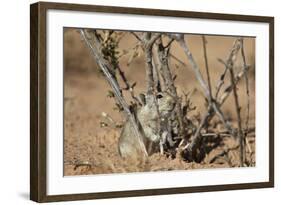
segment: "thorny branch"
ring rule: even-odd
[[[155,92],[155,83],[153,74],[154,66],[153,68],[152,55],[152,48],[154,43],[160,36],[160,34],[153,34],[146,32],[148,33],[144,33],[142,37],[142,41],[144,49],[145,61],[146,74],[147,90],[147,94],[148,96],[154,94]]]
[[[93,56],[105,75],[107,80],[109,83],[115,95],[115,97],[118,102],[122,107],[125,113],[132,124],[133,125],[135,137],[137,137],[139,144],[143,152],[144,156],[148,156],[143,140],[142,133],[140,132],[138,124],[135,117],[134,116],[131,112],[128,105],[123,97],[118,84],[115,79],[110,72],[109,69],[111,65],[108,63],[100,53],[99,50],[101,48],[100,45],[98,38],[94,34],[92,39],[95,43],[92,44],[88,38],[87,37],[84,29],[80,29],[80,33],[82,37],[89,49],[90,49]]]
[[[169,52],[169,56],[175,60],[177,62],[183,66],[186,66],[185,62],[184,62],[173,54],[174,53]],[[131,33],[140,43],[142,41],[140,37],[134,32],[131,32]]]
[[[197,143],[201,139],[201,135],[200,131],[207,122],[208,119],[213,111],[218,115],[225,126],[234,135],[236,134],[228,122],[226,121],[222,111],[220,109],[221,105],[216,102],[212,97],[210,85],[205,82],[203,78],[199,68],[192,55],[184,39],[184,35],[178,35],[170,37],[175,38],[183,49],[187,57],[191,64],[191,67],[205,95],[209,102],[209,107],[207,112],[201,120],[201,121],[194,136],[191,138],[191,143],[187,144],[185,148],[188,153],[188,155],[192,155],[192,153],[196,147]],[[236,55],[241,45],[241,40],[239,37],[235,42],[225,67],[226,67],[222,77],[221,76],[221,81],[223,82],[226,71],[230,69],[231,79],[231,87],[233,91],[235,100],[235,104],[238,121],[238,137],[240,140],[240,166],[244,166],[244,140],[242,130],[240,111],[239,103],[236,88],[236,78],[233,69],[233,64],[236,59]],[[208,79],[210,78],[208,74],[208,66],[206,63],[207,75]],[[205,41],[204,44],[204,53],[206,52]],[[206,55],[204,55],[205,63],[207,62]],[[221,82],[217,88],[220,89],[222,84]],[[216,96],[219,94],[217,90]]]
[[[249,144],[247,136],[249,131],[249,126],[250,108],[250,97],[249,82],[248,73],[249,67],[246,62],[246,60],[244,48],[244,40],[242,37],[241,42],[241,53],[243,64],[243,70],[245,74],[244,76],[246,85],[247,104],[246,113],[245,131],[244,133],[243,131],[244,136],[244,140],[246,144],[251,155],[252,155],[252,150]]]
[[[232,129],[229,123],[225,118],[222,111],[220,109],[217,102],[212,98],[210,91],[207,84],[204,79],[198,66],[194,59],[192,54],[184,39],[184,36],[182,35],[178,35],[177,34],[176,39],[179,43],[191,64],[191,67],[198,81],[201,86],[203,92],[209,103],[212,107],[223,123],[226,128],[231,131],[232,131]]]
[[[170,46],[173,41],[171,40],[165,48],[163,45],[163,43],[161,39],[156,43],[156,48],[157,58],[160,63],[160,72],[164,81],[165,89],[170,91],[172,95],[176,101],[176,105],[175,109],[178,121],[179,121],[179,132],[180,138],[184,138],[185,132],[184,128],[183,115],[181,103],[180,99],[178,97],[177,91],[176,89],[171,71],[169,67],[168,56],[169,56]]]
[[[223,84],[224,84],[224,80],[227,72],[229,70],[229,66],[232,64],[234,64],[237,58],[237,53],[238,55],[239,50],[241,47],[241,41],[238,40],[240,39],[236,39],[234,42],[229,55],[226,62],[225,63],[222,59],[218,59],[219,62],[223,64],[225,68],[223,73],[218,81],[218,83],[216,87],[216,100],[218,100],[218,95],[221,89]],[[226,91],[228,90],[226,89],[225,89]]]
[[[210,76],[209,70],[207,50],[206,46],[207,42],[206,38],[203,34],[202,36],[203,47],[204,57],[205,66],[207,77],[208,85],[209,89],[210,97],[213,98],[212,95],[212,88]]]
[[[244,139],[242,131],[242,125],[240,111],[241,108],[240,107],[238,98],[237,89],[235,85],[235,76],[233,68],[233,62],[231,61],[227,63],[230,65],[228,66],[229,72],[230,70],[231,83],[233,87],[233,94],[235,103],[235,107],[238,121],[238,135],[240,147],[240,166],[242,167],[244,166],[245,158],[244,160],[245,155],[244,151],[246,150],[244,148],[245,144]],[[241,43],[241,39],[237,39],[240,41]]]
[[[219,99],[218,102],[221,105],[223,105],[226,100],[232,91],[234,87],[232,86],[234,85],[229,85],[225,90],[224,92]],[[246,72],[247,71],[243,70],[239,72],[238,72],[235,77],[235,84],[236,86],[241,79],[246,73]]]
[[[249,67],[246,62],[245,52],[244,49],[244,41],[245,40],[241,39],[241,52],[243,64],[243,70],[245,74],[244,76],[246,84],[247,103],[247,109],[246,124],[245,122],[246,126],[246,134],[247,136],[247,132],[249,124],[249,119],[250,103],[250,97],[249,86],[248,71]]]

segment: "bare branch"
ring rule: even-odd
[[[183,50],[191,64],[191,67],[195,75],[195,76],[200,84],[203,91],[203,92],[209,101],[211,101],[211,96],[207,84],[203,78],[200,70],[196,62],[185,41],[183,36],[183,34],[181,38],[178,38],[178,41]]]
[[[238,52],[241,46],[241,43],[237,38],[234,42],[229,55],[226,62],[225,63],[222,59],[218,59],[218,61],[224,65],[225,67],[224,71],[220,77],[220,78],[216,87],[216,95],[215,93],[216,100],[218,100],[218,96],[221,88],[224,83],[224,80],[227,72],[230,66],[235,62],[237,55]]]
[[[155,89],[155,84],[153,76],[153,69],[152,52],[152,48],[154,43],[160,36],[160,34],[152,34],[148,32],[147,32],[143,34],[142,41],[144,50],[145,60],[146,75],[147,87],[147,95],[151,95],[154,93]]]
[[[143,141],[144,137],[140,131],[138,125],[137,120],[131,112],[125,100],[122,96],[119,85],[118,84],[115,79],[110,72],[109,69],[111,65],[108,63],[100,53],[100,49],[99,42],[96,36],[94,35],[92,40],[96,43],[92,44],[87,37],[85,33],[84,29],[80,29],[80,33],[83,39],[90,50],[93,56],[101,69],[105,75],[107,80],[111,87],[115,95],[115,97],[117,101],[122,107],[130,122],[132,123],[135,136],[136,137],[143,152],[144,156],[148,156],[145,146]]]
[[[146,75],[147,95],[152,95],[154,92],[155,85],[154,84],[153,72],[152,55],[152,49],[148,47],[145,50],[145,61]]]
[[[135,83],[134,83],[131,85],[126,77],[124,72],[121,70],[120,66],[117,66],[117,69],[121,78],[125,84],[126,88],[125,86],[124,90],[128,90],[129,91],[132,98],[136,103],[141,105],[142,104],[135,95],[134,93],[134,89]]]
[[[223,114],[218,105],[212,97],[209,89],[207,84],[203,78],[199,68],[193,57],[192,53],[190,52],[189,48],[186,43],[184,39],[184,36],[177,35],[176,38],[180,45],[183,49],[186,55],[192,66],[191,67],[198,81],[201,86],[203,92],[205,96],[208,100],[210,105],[212,106],[214,110],[220,118],[223,123],[224,123],[225,127],[231,131],[232,131],[232,129],[230,125],[226,120]]]
[[[246,60],[244,48],[244,41],[242,37],[241,42],[241,52],[243,64],[244,77],[246,85],[247,102],[246,120],[245,125],[246,123],[246,127],[245,138],[247,135],[249,123],[249,119],[250,103],[250,99],[249,84],[248,73],[249,67],[246,62]]]
[[[135,32],[131,32],[131,33],[138,41],[142,41],[142,40]]]
[[[202,36],[203,48],[204,56],[205,66],[207,77],[208,84],[210,96],[212,99],[212,90],[210,77],[209,68],[208,62],[207,51],[206,45],[207,43],[206,37],[203,34]]]
[[[242,125],[240,111],[240,107],[238,98],[237,89],[235,83],[235,77],[233,67],[233,62],[229,62],[228,64],[229,64],[228,68],[230,72],[231,82],[231,83],[233,87],[233,94],[235,103],[235,107],[237,116],[238,124],[238,135],[240,147],[240,166],[243,167],[245,159],[244,160],[245,155],[244,150],[244,144],[245,144],[243,135],[242,130]],[[241,41],[241,39],[238,40]]]
[[[201,130],[210,117],[214,115],[212,115],[213,110],[218,115],[225,126],[232,134],[236,134],[230,125],[227,121],[226,121],[222,111],[221,112],[220,107],[224,101],[221,101],[221,103],[218,103],[212,98],[210,90],[209,91],[208,86],[204,80],[198,66],[193,57],[184,39],[184,35],[177,35],[175,38],[183,49],[186,55],[192,66],[192,70],[194,71],[196,77],[200,84],[203,91],[209,102],[209,107],[207,112],[202,119],[199,126],[196,131],[195,135],[191,138],[191,143],[186,146],[185,148],[187,152],[191,155],[198,142],[201,138],[201,133],[200,135]],[[238,122],[240,125],[238,129],[238,135],[240,139],[242,139],[241,122],[239,103],[235,85],[238,81],[234,74],[232,69],[231,79],[232,77],[232,83],[231,90],[235,90],[236,102],[235,101],[236,109],[238,117]],[[226,67],[224,74],[225,76],[226,70],[230,70],[233,68],[233,64],[236,59],[236,55],[240,47],[240,41],[238,38],[234,43],[229,57],[225,67]],[[244,146],[241,142],[241,150],[244,150]],[[242,153],[241,155],[242,159],[244,156]],[[224,75],[221,80],[223,81]]]
[[[228,70],[227,64],[221,59],[218,59],[218,62],[222,63],[225,67],[224,72],[221,74],[217,84],[216,87],[215,99],[218,100],[218,96],[221,89],[224,83],[224,81],[226,74]]]
[[[205,136],[218,136],[218,135],[223,137],[227,137],[232,135],[232,133],[230,133],[227,131],[220,131],[218,132],[213,132],[203,133],[200,135]],[[248,128],[249,133],[254,134],[255,134],[255,128],[253,127],[249,127],[251,128]],[[243,132],[245,132],[245,129],[243,129]]]
[[[171,40],[168,47],[166,45],[164,48],[162,41],[160,40],[157,44],[156,48],[156,52],[158,55],[158,59],[160,63],[161,61],[160,68],[161,74],[164,81],[165,88],[169,90],[174,98],[176,99],[176,108],[175,106],[176,113],[179,123],[179,133],[181,138],[184,138],[184,130],[183,113],[181,107],[181,103],[179,99],[178,98],[177,90],[176,89],[171,71],[169,67],[169,61],[168,63],[169,57],[168,59],[169,54],[170,46],[173,41]]]
[[[222,106],[232,91],[233,89],[233,85],[230,85],[225,89],[225,92],[223,93],[218,101],[218,103]],[[236,73],[235,79],[235,83],[234,85],[237,85],[238,83],[245,74],[246,72],[247,71],[244,70],[240,71],[237,75]]]
[[[186,66],[186,64],[172,53],[170,51],[170,54],[169,54],[171,58],[172,58],[179,63],[184,66]],[[131,32],[132,35],[140,42],[142,42],[142,40],[135,32]],[[172,43],[171,41],[170,44]]]
[[[210,105],[207,111],[201,120],[199,125],[197,129],[195,134],[190,138],[191,142],[184,147],[183,149],[187,151],[189,155],[192,155],[192,153],[198,145],[198,143],[201,139],[202,135],[201,134],[201,130],[205,125],[207,122],[209,118],[212,114],[212,108]]]
[[[165,87],[163,83],[161,83],[160,75],[160,71],[161,63],[159,60],[159,58],[155,55],[155,51],[154,53],[153,50],[155,50],[153,46],[152,55],[152,57],[153,69],[154,67],[153,71],[153,75],[155,83],[155,89],[157,92],[161,92],[163,88],[165,91]]]
[[[170,57],[172,58],[183,66],[187,66],[186,63],[185,63],[177,57],[172,53],[170,51]]]

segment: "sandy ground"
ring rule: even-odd
[[[97,71],[97,67],[90,55],[88,50],[81,40],[77,32],[73,30],[67,30],[65,33],[65,45],[64,60],[65,64],[64,117],[64,175],[102,174],[111,173],[181,170],[204,168],[237,167],[239,164],[239,150],[237,147],[237,143],[232,137],[226,137],[212,138],[208,142],[212,148],[208,152],[204,159],[199,163],[189,163],[183,160],[179,157],[172,159],[157,153],[145,159],[140,159],[135,161],[129,160],[125,160],[118,155],[117,142],[122,128],[114,128],[106,119],[102,117],[102,112],[106,113],[118,124],[122,125],[124,122],[124,116],[114,109],[115,105],[113,99],[108,97],[107,94],[110,88],[101,74]],[[234,38],[226,37],[207,37],[208,43],[208,54],[211,72],[211,80],[215,83],[223,69],[222,65],[218,63],[217,58],[226,59]],[[182,52],[178,52],[179,48],[175,45],[171,51],[187,65],[185,66],[181,65],[172,60],[172,67],[174,74],[177,74],[176,84],[178,85],[178,93],[187,92],[199,87],[196,81]],[[121,59],[120,63],[128,78],[132,82],[137,82],[136,93],[143,91],[144,87],[143,56],[138,57],[132,62],[130,66],[127,66],[128,56]],[[253,39],[245,39],[246,56],[249,64],[251,64],[250,87],[251,94],[250,103],[250,126],[254,128],[255,122],[255,94],[254,71],[254,59],[253,52],[255,48]],[[190,35],[187,38],[191,50],[200,67],[204,68],[202,57],[202,42],[199,36]],[[198,108],[189,115],[196,116],[203,115],[206,110],[201,92],[197,90],[192,97],[192,103]],[[255,134],[248,135],[247,159],[250,163],[252,167],[255,165]],[[229,121],[236,125],[236,120],[232,96],[230,96],[223,107],[223,110]],[[238,86],[238,91],[241,108],[242,120],[245,120],[245,110],[246,104],[245,83],[242,81]],[[121,46],[126,47],[135,41],[128,36],[125,40],[121,42]],[[236,69],[238,70],[242,62],[238,60]],[[126,99],[129,100],[129,95],[126,95]],[[104,128],[104,124],[109,125]],[[227,154],[222,154],[227,150]]]

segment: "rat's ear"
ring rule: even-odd
[[[153,94],[147,94],[146,93],[145,98],[146,105],[151,106],[153,106],[154,105],[155,97]]]

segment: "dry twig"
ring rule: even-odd
[[[245,152],[244,144],[245,146],[245,143],[242,131],[242,125],[240,111],[241,108],[240,107],[238,98],[237,89],[235,83],[235,76],[233,66],[233,59],[230,59],[232,60],[228,62],[228,68],[230,73],[231,83],[233,87],[233,94],[235,103],[235,107],[237,116],[238,124],[238,135],[240,147],[240,166],[242,167],[244,166],[245,158],[244,160],[245,155],[244,150]],[[240,41],[241,43],[241,39],[237,39]]]
[[[208,59],[207,54],[207,50],[206,46],[207,42],[206,38],[203,34],[202,36],[203,47],[204,57],[205,66],[207,77],[208,85],[209,89],[210,97],[213,98],[212,95],[212,89],[210,75],[209,70]]]
[[[110,85],[115,95],[115,97],[117,101],[122,107],[125,112],[125,113],[132,124],[134,129],[133,129],[135,136],[138,140],[140,146],[143,152],[144,156],[148,156],[143,140],[144,138],[142,133],[140,132],[138,124],[136,120],[137,120],[131,112],[128,105],[127,104],[121,93],[120,88],[116,80],[109,71],[111,66],[104,58],[99,52],[100,48],[100,44],[98,38],[94,34],[92,39],[95,43],[93,45],[87,37],[85,33],[84,29],[80,29],[80,33],[83,39],[90,50],[93,56],[103,72],[105,74],[106,78]]]
[[[176,109],[177,118],[179,122],[179,133],[181,138],[184,138],[184,130],[183,115],[181,105],[181,103],[178,97],[177,91],[175,86],[171,71],[169,67],[168,57],[169,55],[170,46],[172,41],[171,40],[165,48],[163,45],[162,40],[161,40],[157,42],[156,51],[157,54],[158,52],[158,57],[160,63],[161,61],[160,68],[160,72],[162,76],[164,83],[166,89],[170,91],[172,95],[176,100],[176,104],[175,111]]]
[[[184,35],[178,35],[170,37],[175,38],[183,49],[186,55],[192,66],[191,67],[205,95],[209,102],[209,106],[208,110],[202,119],[197,130],[195,134],[192,138],[190,143],[185,147],[189,154],[192,154],[192,152],[196,147],[197,143],[200,141],[201,137],[200,131],[204,126],[207,122],[209,117],[212,116],[213,111],[218,115],[225,126],[232,134],[236,134],[230,125],[226,120],[223,113],[220,109],[220,106],[224,103],[217,103],[217,100],[212,99],[211,90],[207,83],[204,80],[201,73],[199,68],[192,55],[184,39]],[[224,73],[222,78],[221,76],[221,81],[223,81],[227,70],[231,70],[231,88],[235,93],[236,99],[235,101],[236,109],[238,117],[239,128],[238,129],[238,135],[241,141],[242,139],[241,134],[242,136],[241,129],[242,131],[241,125],[241,121],[238,98],[235,85],[236,87],[237,80],[232,69],[233,68],[233,64],[236,58],[237,53],[240,48],[240,41],[238,38],[234,43],[229,57],[227,63],[225,63],[225,68],[226,66]],[[243,144],[240,141],[241,149],[244,150]],[[222,83],[221,82],[217,88],[220,89]],[[244,156],[241,150],[241,152],[241,158],[245,157]],[[216,96],[219,94],[217,90]],[[206,56],[204,55],[206,62]],[[206,68],[208,66],[206,63]],[[209,78],[208,73],[207,76]],[[205,51],[205,46],[204,49]],[[220,101],[223,102],[225,101]]]
[[[250,104],[250,97],[249,84],[248,73],[249,67],[246,62],[246,60],[244,48],[244,41],[245,40],[241,39],[241,52],[243,64],[244,77],[246,85],[247,102],[246,120],[245,124],[246,128],[245,136],[246,138],[249,124],[249,120]]]

